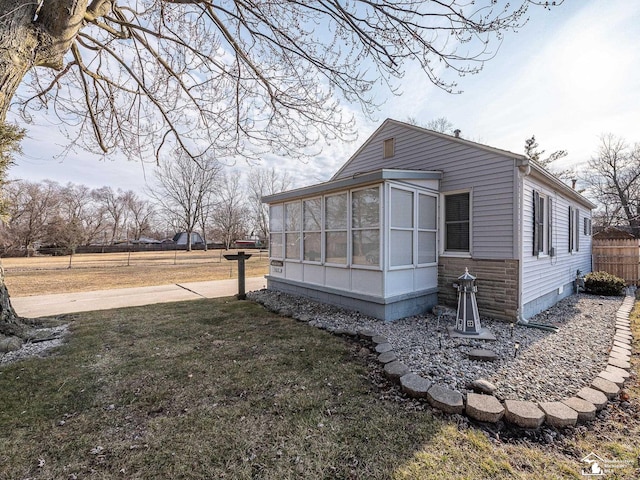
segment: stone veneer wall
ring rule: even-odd
[[[518,302],[519,276],[518,271],[520,263],[516,260],[489,260],[449,257],[440,257],[438,268],[438,285],[439,289],[438,298],[439,303],[457,308],[457,290],[452,285],[458,281],[458,277],[464,274],[465,268],[469,268],[469,273],[478,278],[475,283],[478,288],[476,298],[480,315],[513,322],[517,316]]]

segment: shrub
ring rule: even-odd
[[[585,290],[589,293],[610,296],[622,295],[626,286],[624,280],[614,275],[600,271],[598,272],[593,272],[586,275],[584,280],[585,284]]]

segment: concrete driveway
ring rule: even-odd
[[[137,306],[209,298],[232,296],[238,293],[238,279],[233,279],[225,280],[176,284],[83,292],[22,297],[11,297],[11,302],[18,315],[28,318],[34,318],[86,311],[103,310],[124,307]],[[262,277],[249,277],[244,280],[246,292],[266,288],[266,279]]]

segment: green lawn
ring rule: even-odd
[[[267,312],[258,305],[225,298],[73,315],[66,317],[72,331],[67,343],[48,358],[26,360],[0,368],[0,478],[5,479],[302,479],[437,479],[582,478],[580,459],[592,451],[603,457],[635,462],[640,452],[640,436],[637,379],[629,391],[634,410],[626,417],[613,408],[609,422],[599,421],[550,445],[530,443],[524,437],[507,442],[490,441],[484,431],[454,417],[444,416],[424,404],[403,398],[397,388],[384,381],[371,353],[362,345]],[[629,467],[605,478],[637,478],[639,471]]]

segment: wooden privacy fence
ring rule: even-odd
[[[599,239],[593,238],[592,246],[593,271],[604,271],[624,279],[627,285],[640,285],[640,239]]]

